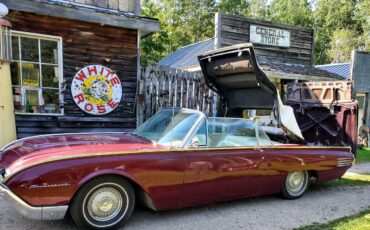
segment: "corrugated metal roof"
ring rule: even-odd
[[[339,64],[335,64],[319,65],[315,66],[316,68],[330,72],[340,76],[344,78],[345,79],[349,80],[350,78],[350,63],[337,63]]]
[[[295,74],[310,76],[321,77],[325,77],[334,78],[339,80],[343,80],[345,79],[341,76],[335,73],[330,72],[322,69],[313,67],[314,66],[302,65],[295,64],[281,63],[260,63],[261,68],[264,70],[272,71],[276,71]]]
[[[180,69],[187,69],[197,67],[199,67],[199,63],[197,59],[197,56],[201,54],[209,51],[214,50],[214,38],[212,38],[207,40],[196,43],[191,44],[180,49],[169,55],[161,60],[158,64],[158,66],[175,68]]]

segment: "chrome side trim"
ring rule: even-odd
[[[21,199],[16,195],[4,184],[0,182],[0,197],[2,197],[9,202],[8,203],[12,205],[14,209],[18,211],[20,214],[29,219],[38,220],[58,220],[63,219],[68,209],[68,205],[60,206],[55,206],[35,207],[31,206]]]

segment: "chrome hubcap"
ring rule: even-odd
[[[122,207],[122,197],[120,193],[117,189],[110,187],[105,187],[97,190],[92,194],[88,201],[87,205],[87,209],[90,217],[97,221],[106,221],[111,219],[117,216],[120,211]]]
[[[305,189],[305,181],[306,179],[305,172],[292,172],[288,174],[287,181],[286,180],[287,188],[288,192],[292,195],[298,195],[304,191]]]

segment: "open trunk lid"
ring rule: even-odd
[[[232,109],[239,108],[262,109],[274,109],[277,105],[277,91],[275,87],[271,82],[263,71],[258,66],[253,48],[251,44],[247,43],[248,44],[243,44],[219,49],[202,55],[198,57],[205,79],[208,85],[222,97],[227,104],[227,107]]]
[[[292,139],[303,141],[303,137],[294,116],[294,112],[291,107],[283,105],[278,92],[276,88],[263,71],[258,65],[252,44],[247,43],[223,48],[203,54],[198,57],[207,85],[219,95],[228,109],[265,109],[274,111],[275,119],[279,127],[283,128],[287,135]]]

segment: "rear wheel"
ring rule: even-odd
[[[296,171],[292,172],[289,172],[285,179],[282,189],[281,193],[284,198],[289,199],[295,199],[299,198],[305,193],[308,188],[309,182],[309,177],[307,171]]]
[[[135,205],[135,194],[129,182],[123,179],[115,177],[101,177],[91,181],[84,185],[73,200],[70,209],[71,216],[79,227],[94,229],[109,229],[116,228],[125,223],[132,213]]]

